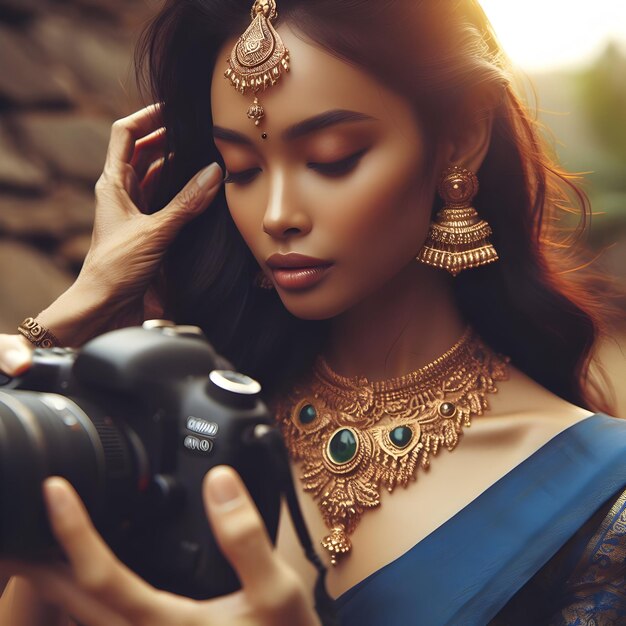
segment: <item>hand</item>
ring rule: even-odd
[[[319,626],[318,618],[307,601],[307,592],[297,575],[275,554],[259,514],[241,480],[232,468],[220,466],[208,472],[203,484],[203,493],[207,514],[220,548],[236,571],[242,583],[242,589],[232,594],[207,601],[197,601],[157,590],[138,577],[117,559],[95,530],[78,495],[65,480],[57,477],[47,479],[44,484],[44,495],[53,532],[68,557],[69,565],[16,565],[19,574],[26,577],[47,601],[61,606],[79,622],[87,626],[220,626]]]
[[[222,173],[218,164],[211,164],[194,176],[167,206],[152,215],[146,214],[155,182],[163,166],[166,132],[162,125],[160,106],[151,105],[113,124],[104,170],[96,185],[96,212],[91,244],[79,276],[72,286],[48,307],[37,315],[38,322],[51,329],[63,346],[79,346],[96,335],[120,327],[140,324],[145,319],[163,316],[163,306],[158,293],[159,271],[161,260],[168,246],[182,227],[210,205],[221,185]]]
[[[33,346],[21,335],[16,335],[0,334],[0,371],[13,377],[23,374],[30,366],[32,358]]]
[[[77,283],[97,285],[106,301],[109,319],[116,318],[112,326],[139,324],[144,318],[144,297],[157,275],[161,260],[167,248],[182,226],[205,210],[213,200],[221,184],[222,172],[216,162],[194,176],[166,207],[151,215],[146,214],[154,183],[164,163],[163,155],[166,135],[158,105],[152,105],[113,123],[104,170],[96,185],[96,212],[91,244]],[[152,297],[152,306],[158,311],[158,305]]]

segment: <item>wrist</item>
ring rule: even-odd
[[[18,332],[32,344],[36,347],[48,348],[60,345],[60,342],[56,336],[47,328],[42,325],[33,318],[28,316],[18,327]]]
[[[95,286],[78,279],[73,285],[45,309],[36,316],[37,322],[52,332],[60,345],[78,347],[104,330],[111,313],[107,308],[107,301],[106,294]]]

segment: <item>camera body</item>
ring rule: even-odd
[[[107,333],[91,341],[78,351],[56,348],[36,351],[32,368],[25,376],[7,382],[0,387],[0,554],[22,558],[49,558],[55,547],[46,519],[41,493],[41,480],[50,475],[63,475],[75,486],[100,532],[122,561],[157,587],[194,598],[211,598],[240,588],[238,578],[217,547],[204,512],[201,485],[205,473],[214,465],[229,464],[241,475],[264,520],[272,542],[276,539],[281,496],[276,468],[287,459],[275,459],[276,451],[266,444],[267,434],[274,422],[260,398],[260,384],[236,372],[218,356],[196,327],[183,327],[164,322],[152,323],[142,328],[128,328]]]

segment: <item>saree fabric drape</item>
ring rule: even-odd
[[[336,602],[342,626],[442,626],[446,625],[485,626],[498,615],[507,604],[593,516],[603,509],[603,515],[610,509],[618,528],[620,519],[624,516],[624,533],[614,532],[613,541],[621,542],[620,549],[626,544],[626,514],[610,506],[626,487],[626,421],[597,414],[578,422],[556,436],[499,480],[462,510],[404,554],[368,577],[339,597]],[[522,620],[518,623],[542,625]],[[589,623],[585,621],[571,621],[577,624]],[[626,512],[626,502],[621,503]]]

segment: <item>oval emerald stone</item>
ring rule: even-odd
[[[311,423],[316,419],[317,415],[316,410],[314,406],[310,404],[305,404],[301,409],[299,413],[299,419],[302,424],[307,425]]]
[[[393,445],[401,449],[405,448],[410,442],[413,436],[413,432],[411,428],[406,426],[400,426],[391,431],[389,435],[391,441]]]
[[[329,449],[328,449],[331,460],[338,464],[344,464],[353,459],[357,451],[357,440],[353,432],[349,429],[343,429],[336,432],[331,439],[329,445]]]

